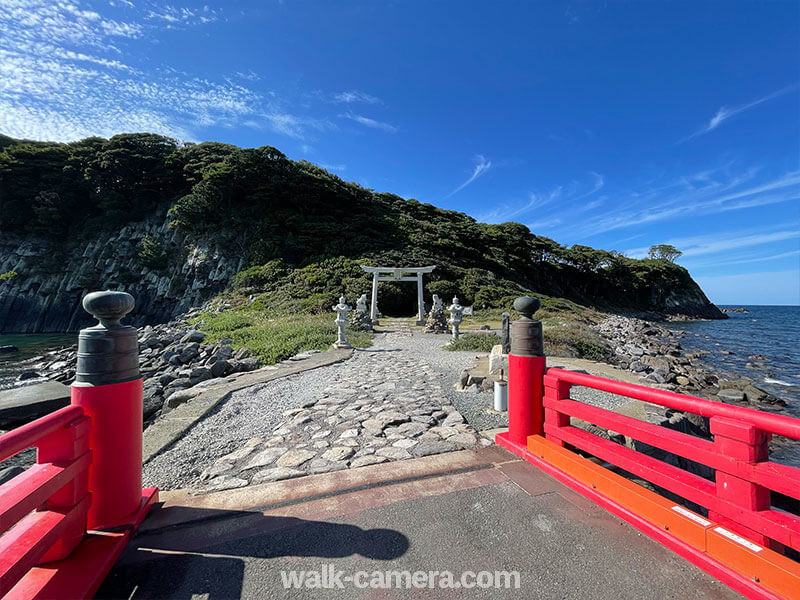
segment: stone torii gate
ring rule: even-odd
[[[375,267],[360,265],[364,271],[373,274],[372,292],[371,299],[370,316],[373,323],[377,323],[377,305],[378,281],[417,281],[418,293],[418,316],[417,325],[423,325],[425,322],[425,314],[423,292],[422,275],[425,273],[431,273],[437,266],[413,267],[404,268],[390,267]]]

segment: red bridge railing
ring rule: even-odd
[[[58,598],[91,598],[158,496],[157,488],[142,489],[142,380],[139,373],[137,329],[119,324],[120,319],[133,308],[134,298],[122,292],[97,292],[84,297],[83,307],[99,319],[99,325],[80,331],[75,381],[71,388],[71,405],[0,436],[0,463],[31,447],[36,447],[36,464],[0,486],[0,595],[4,600]]]
[[[92,456],[89,446],[90,421],[79,406],[69,406],[0,437],[0,462],[7,459],[30,447],[37,447],[36,464],[0,487],[0,534],[5,534],[0,537],[0,597],[8,593],[30,569],[41,563],[64,559],[77,547],[85,535],[90,497],[88,490],[88,471]]]
[[[769,461],[768,443],[773,433],[800,441],[800,420],[750,409],[558,369],[548,369],[544,378],[545,437],[562,446],[571,446],[585,451],[707,509],[709,518],[761,544],[780,551],[782,544],[800,551],[800,516],[771,508],[771,489],[796,500],[800,498],[800,469]],[[570,399],[570,388],[575,384],[709,418],[713,441],[659,426]],[[571,417],[605,428],[714,469],[716,477],[713,481],[571,425]]]
[[[796,512],[800,497],[800,469],[769,460],[769,444],[773,434],[800,441],[800,419],[774,414],[545,366],[541,322],[531,319],[539,300],[527,297],[514,303],[523,317],[512,324],[512,345],[509,357],[509,432],[497,435],[497,442],[554,476],[752,599],[800,598],[800,563],[795,560],[800,550],[800,515]],[[708,418],[710,434],[706,439],[578,401],[570,396],[572,386],[582,386]],[[694,463],[693,468],[680,468],[678,460],[667,462],[656,457],[648,446]],[[586,423],[626,436],[624,445],[592,432]],[[679,498],[677,502],[631,481],[630,474],[642,479]],[[702,515],[686,507],[703,506]],[[777,508],[773,492],[783,495]],[[589,461],[580,453],[596,459]]]

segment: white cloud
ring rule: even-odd
[[[686,141],[690,139],[709,132],[717,128],[724,122],[730,118],[763,103],[785,94],[798,88],[799,83],[789,86],[748,103],[737,107],[729,108],[725,106],[720,107],[716,113],[709,121],[706,125],[680,141]]]
[[[378,104],[383,104],[383,102],[378,98],[369,94],[355,90],[351,90],[338,93],[333,96],[334,100],[341,103],[355,103]]]
[[[444,197],[448,198],[459,192],[472,183],[478,178],[486,173],[491,168],[492,163],[485,158],[485,156],[479,154],[474,157],[474,161],[476,164],[473,172],[470,177],[451,192]]]
[[[282,111],[276,98],[265,101],[260,94],[232,80],[215,81],[195,76],[167,66],[154,69],[147,64],[131,63],[138,56],[137,44],[148,44],[161,31],[172,26],[189,27],[219,19],[219,11],[207,6],[189,9],[166,5],[137,9],[133,3],[117,0],[115,5],[126,15],[126,20],[111,19],[72,0],[3,0],[3,9],[0,13],[0,132],[15,137],[60,141],[70,141],[93,135],[108,136],[127,131],[148,131],[185,139],[194,139],[193,128],[213,126],[232,126],[245,121],[266,123],[273,131],[296,138],[302,137],[306,127],[316,127],[314,123]],[[259,76],[251,71],[234,74],[240,80],[253,81]]]
[[[339,116],[352,120],[370,128],[377,129],[393,133],[397,132],[397,128],[389,123],[382,122],[357,114],[348,113]]]
[[[671,244],[683,252],[682,261],[688,258],[706,255],[713,255],[723,253],[729,253],[733,250],[763,245],[792,239],[800,240],[800,230],[784,230],[771,232],[757,231],[743,231],[725,232],[713,235],[709,234],[679,238],[672,238],[662,243]],[[647,256],[648,248],[643,247],[626,250],[626,254],[634,258],[642,258]]]

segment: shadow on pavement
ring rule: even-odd
[[[247,566],[253,567],[248,575],[257,578],[266,573],[277,580],[281,568],[291,568],[292,559],[301,557],[338,558],[356,555],[373,560],[392,560],[403,556],[409,548],[409,539],[400,532],[389,529],[363,529],[354,525],[308,520],[291,517],[265,516],[258,512],[213,510],[181,507],[174,507],[153,514],[154,521],[165,523],[158,528],[149,528],[134,539],[95,596],[99,599],[192,598],[200,597],[215,600],[240,597]],[[261,559],[278,559],[265,566]]]

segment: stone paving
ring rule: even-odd
[[[355,357],[341,366],[319,397],[299,408],[284,411],[285,420],[276,427],[268,439],[252,438],[235,451],[218,459],[202,473],[203,491],[209,492],[327,472],[425,456],[491,444],[489,440],[479,436],[447,398],[441,386],[449,384],[443,375],[413,353],[386,348],[358,351]],[[412,336],[412,330],[408,321],[387,321],[390,332],[384,334],[389,341],[394,336]]]

